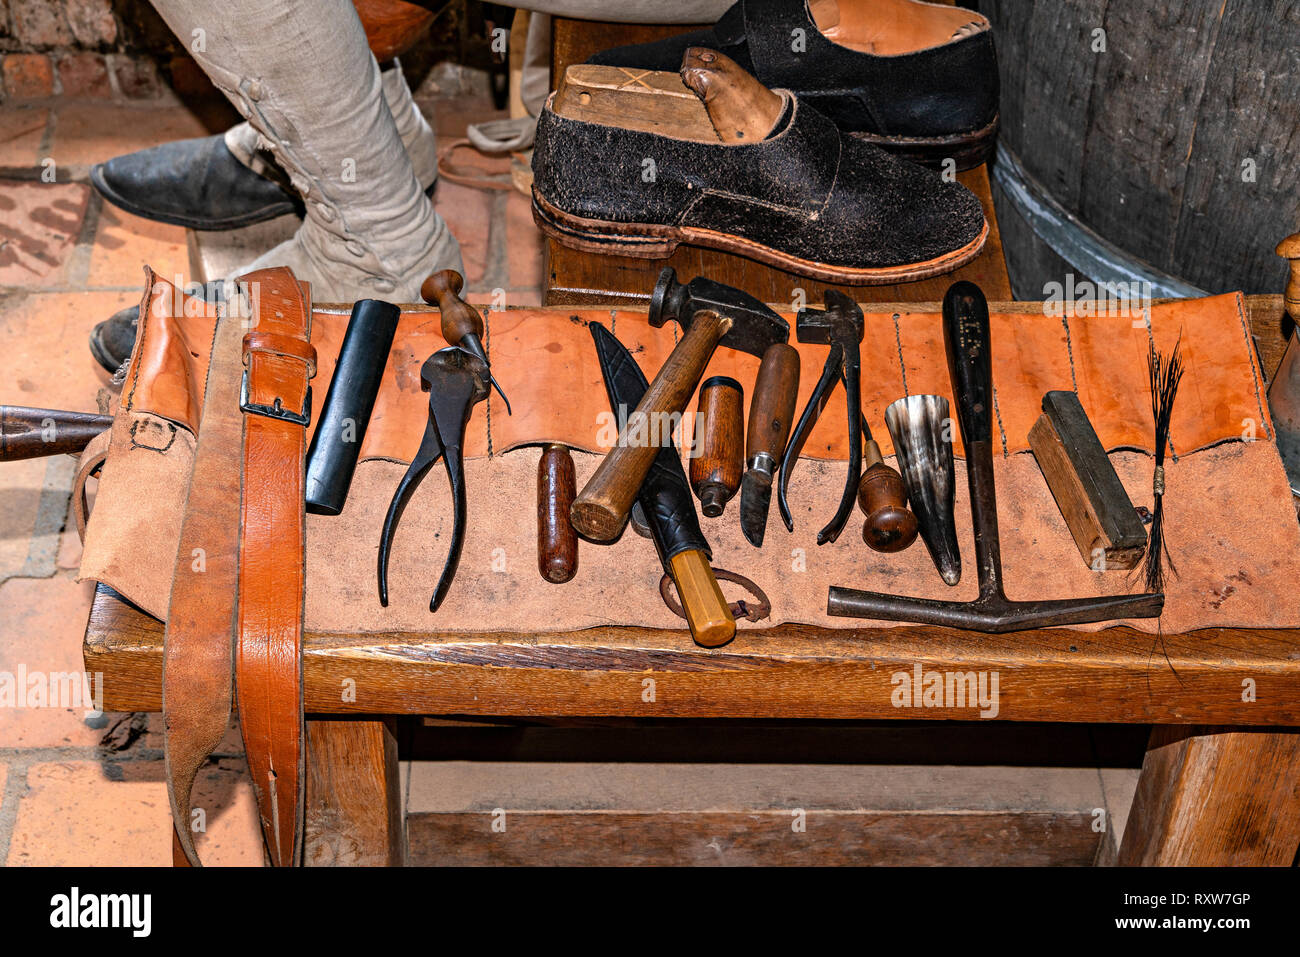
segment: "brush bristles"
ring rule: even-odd
[[[1167,362],[1156,350],[1153,342],[1149,344],[1149,373],[1152,410],[1155,427],[1155,467],[1153,475],[1154,506],[1148,546],[1144,566],[1146,591],[1156,593],[1164,593],[1164,564],[1168,563],[1170,572],[1176,577],[1178,573],[1168,550],[1165,536],[1163,499],[1164,487],[1164,465],[1175,398],[1183,370],[1180,354],[1181,334]]]

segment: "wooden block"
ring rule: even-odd
[[[1034,455],[1086,564],[1096,570],[1131,569],[1142,559],[1147,543],[1146,531],[1075,393],[1066,391],[1051,391],[1043,397],[1044,413],[1030,430],[1029,441]]]
[[[552,108],[556,114],[570,119],[604,125],[614,125],[654,134],[704,142],[720,142],[719,138],[699,97],[684,85],[679,74],[576,63],[568,67],[556,92]]]

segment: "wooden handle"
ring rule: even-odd
[[[0,406],[0,461],[11,461],[67,453],[79,453],[93,439],[111,426],[113,417],[55,410],[22,407]]]
[[[705,647],[720,647],[734,638],[736,630],[735,620],[722,594],[706,554],[698,550],[689,550],[677,554],[669,560],[669,570],[677,589],[695,643]]]
[[[701,310],[695,313],[690,327],[648,387],[636,409],[631,413],[614,446],[606,455],[575,501],[570,513],[573,526],[582,534],[596,541],[607,542],[617,538],[626,522],[630,508],[661,446],[672,441],[671,428],[695,389],[709,360],[719,341],[731,327],[732,320],[710,310]]]
[[[751,463],[756,454],[767,453],[779,462],[791,430],[797,396],[800,371],[798,351],[786,343],[776,343],[768,348],[763,357],[755,382],[751,402],[746,440],[746,457]]]
[[[873,440],[868,440],[864,460],[867,466],[858,488],[858,503],[866,517],[862,531],[863,540],[873,550],[884,553],[900,552],[910,546],[917,537],[918,527],[915,515],[906,507],[907,495],[900,473],[883,463],[878,444]]]
[[[1285,310],[1292,320],[1300,326],[1300,232],[1289,236],[1280,242],[1275,250],[1278,256],[1289,260],[1289,275],[1284,294]]]
[[[463,277],[455,271],[448,269],[431,274],[421,285],[421,295],[426,302],[439,308],[441,316],[441,330],[444,340],[453,345],[459,344],[465,336],[470,335],[481,339],[484,331],[483,320],[477,309],[460,298],[459,294],[463,287]]]
[[[569,514],[576,492],[575,466],[568,448],[558,444],[551,444],[544,447],[539,463],[537,479],[538,568],[542,578],[549,582],[558,584],[570,581],[576,573],[578,562],[578,536],[569,521]]]
[[[743,427],[743,389],[736,380],[726,377],[715,377],[706,381],[701,388],[694,426],[694,436],[690,466],[690,481],[706,517],[718,517],[723,513],[725,505],[738,491],[744,467]]]

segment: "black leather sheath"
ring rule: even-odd
[[[680,456],[673,444],[660,449],[638,494],[638,500],[646,517],[660,559],[667,572],[669,559],[685,550],[701,550],[711,558],[711,549],[701,530],[694,502]],[[591,321],[590,326],[611,407],[616,416],[620,416],[620,406],[629,414],[635,409],[648,387],[648,382],[629,351],[600,323]]]

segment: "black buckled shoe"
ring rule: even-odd
[[[675,72],[689,47],[713,48],[734,60],[770,88],[787,88],[845,131],[906,158],[936,166],[951,158],[961,170],[984,163],[994,148],[998,118],[998,75],[991,29],[986,18],[964,8],[907,0],[738,0],[713,27],[649,43],[617,47],[592,56],[589,63]]]
[[[132,214],[152,220],[199,230],[227,230],[243,227],[291,213],[303,214],[301,201],[291,190],[242,164],[227,147],[222,134],[178,141],[113,158],[90,169],[91,183],[107,201]]]
[[[689,130],[679,124],[676,136],[560,116],[553,109],[558,94],[552,94],[539,118],[534,151],[533,213],[540,229],[563,245],[584,251],[653,259],[668,258],[680,243],[720,249],[821,281],[857,285],[889,284],[920,279],[952,271],[977,256],[989,230],[978,198],[960,184],[846,134],[816,110],[787,92],[775,100],[777,120],[763,140],[724,144],[715,129]]]

